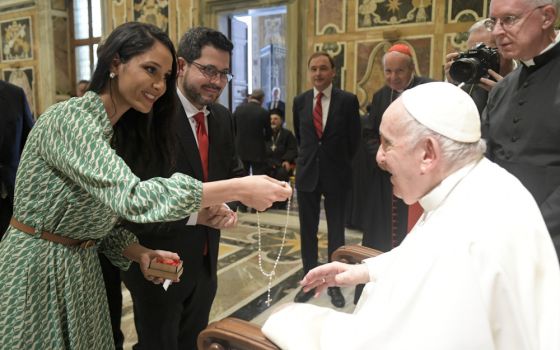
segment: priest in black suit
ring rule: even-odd
[[[16,172],[19,162],[21,153],[28,134],[33,124],[33,119],[23,90],[17,86],[0,80],[0,191],[0,239],[1,239],[9,224],[13,208],[13,201]]]
[[[272,130],[272,134],[266,143],[266,163],[267,167],[266,174],[267,175],[281,181],[289,182],[290,178],[293,174],[293,169],[295,165],[295,160],[297,156],[297,142],[295,137],[291,131],[283,127],[284,121],[281,110],[276,109],[270,111],[270,123]],[[272,208],[285,209],[288,201],[284,202],[277,202],[273,204]]]
[[[555,246],[557,254],[560,258],[560,76],[560,33],[555,28],[560,12],[560,4],[556,2],[543,2],[541,6],[534,7],[534,2],[527,0],[492,0],[489,11],[491,16],[486,23],[487,28],[492,29],[499,51],[504,58],[520,60],[520,67],[509,74],[494,87],[490,93],[487,105],[482,117],[483,136],[487,141],[487,157],[517,177],[533,196],[540,209]],[[508,31],[504,30],[503,16],[525,8],[530,11],[522,24],[511,24]],[[511,30],[515,30],[516,35],[509,35]]]
[[[328,258],[330,262],[332,252],[345,243],[344,229],[346,197],[351,185],[351,161],[357,149],[360,139],[359,101],[355,95],[334,87],[332,83],[336,70],[332,57],[324,52],[314,52],[308,60],[308,74],[313,88],[294,98],[293,108],[294,128],[299,148],[299,152],[296,164],[296,183],[301,235],[301,250],[304,274],[318,265],[318,231],[321,196],[325,198],[324,203],[328,232]],[[338,287],[333,287],[328,290],[333,306],[342,307],[346,304]],[[301,289],[295,297],[295,302],[305,302],[313,295],[314,291],[306,293]]]
[[[409,219],[415,222],[415,218],[409,218],[409,206],[393,195],[393,187],[390,180],[391,174],[379,168],[375,160],[380,144],[379,128],[383,114],[389,105],[405,90],[434,80],[424,77],[416,76],[414,63],[410,48],[404,44],[396,44],[389,48],[383,57],[383,65],[386,84],[374,94],[371,105],[370,114],[365,117],[363,129],[363,137],[366,150],[374,168],[374,174],[369,181],[370,185],[364,190],[369,192],[365,197],[372,201],[362,207],[369,209],[369,220],[365,220],[363,227],[364,232],[363,245],[383,251],[388,251],[400,244],[408,231]],[[411,206],[412,210],[417,206]]]
[[[219,229],[236,223],[236,214],[224,205],[222,210],[231,212],[231,221],[218,220],[214,221],[209,219],[212,213],[204,210],[185,219],[174,222],[151,224],[127,224],[127,228],[137,235],[141,243],[154,249],[171,249],[177,252],[183,261],[184,270],[179,283],[172,284],[166,292],[161,285],[149,285],[136,266],[121,275],[131,294],[134,310],[134,317],[138,340],[135,349],[196,349],[197,336],[207,325],[210,311],[217,289],[217,264],[220,233]],[[131,164],[131,168],[143,178],[158,176],[168,177],[175,172],[183,173],[204,181],[213,181],[242,176],[243,169],[236,152],[231,114],[225,107],[215,102],[232,77],[230,70],[230,58],[233,47],[232,43],[221,33],[209,28],[197,27],[188,31],[180,41],[178,49],[178,67],[177,90],[179,101],[176,114],[175,126],[177,138],[175,157],[176,164],[155,164],[147,168],[141,164]],[[207,147],[206,156],[203,150]]]

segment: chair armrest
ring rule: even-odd
[[[361,263],[365,259],[373,257],[384,253],[380,251],[372,248],[365,247],[360,245],[346,245],[340,247],[333,252],[332,259],[334,261],[338,261],[350,264],[354,264]]]
[[[250,349],[259,350],[280,350],[277,346],[265,337],[259,326],[243,320],[231,317],[229,317],[212,323],[198,335],[198,350],[230,350],[234,349],[241,350],[246,350]]]

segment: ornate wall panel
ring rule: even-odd
[[[1,60],[7,62],[11,61],[28,60],[33,59],[32,22],[31,17],[23,17],[0,22],[0,42],[2,49]]]
[[[177,44],[181,37],[187,29],[194,25],[194,14],[199,10],[193,6],[197,0],[101,0],[110,2],[108,15],[112,20],[107,25],[107,33],[117,26],[128,21],[136,21],[153,24],[167,32],[173,42]]]
[[[385,85],[383,69],[382,58],[388,48],[397,42],[382,40],[376,40],[372,41],[360,41],[356,42],[356,56],[355,71],[356,91],[360,104],[361,113],[365,113],[367,105],[372,101],[373,93]],[[415,74],[422,76],[432,76],[431,59],[432,56],[433,36],[426,36],[424,37],[411,37],[397,41],[407,45],[411,48],[415,65]]]
[[[434,12],[433,0],[357,0],[355,10],[357,19],[356,24],[358,30],[368,30],[374,27],[424,23],[429,23],[433,22]]]
[[[67,1],[70,1],[68,0],[51,0],[51,8],[54,10],[65,11],[69,8],[67,6]]]
[[[346,42],[328,42],[324,43],[315,45],[315,51],[323,51],[329,53],[332,57],[335,63],[336,71],[336,75],[333,81],[333,86],[338,87],[336,88],[344,89],[345,84],[346,68]]]
[[[24,90],[31,111],[36,111],[35,99],[35,90],[34,86],[35,82],[34,67],[22,67],[20,68],[6,68],[2,70],[2,79],[20,87]]]
[[[52,16],[53,27],[53,31],[54,53],[56,65],[56,79],[55,77],[56,85],[56,94],[70,96],[73,92],[74,87],[72,82],[71,65],[69,60],[70,52],[68,29],[68,19],[64,17],[58,17]]]
[[[4,14],[9,12],[12,11],[19,11],[30,8],[34,7],[36,3],[36,0],[1,0],[0,3],[0,13]]]
[[[346,31],[346,16],[347,0],[316,0],[315,4],[316,22],[316,35],[343,33]]]
[[[110,2],[111,5],[110,10],[112,22],[107,25],[106,32],[108,33],[114,28],[119,25],[127,21],[127,1],[123,0],[114,0]]]
[[[153,24],[164,31],[168,33],[169,11],[169,0],[134,0],[133,7],[133,20],[140,22]]]
[[[447,17],[446,19],[447,23],[466,22],[475,22],[480,19],[488,17],[488,9],[490,1],[488,0],[447,0]]]

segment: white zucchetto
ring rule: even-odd
[[[480,117],[476,106],[471,97],[464,91],[458,87],[452,84],[444,82],[429,82],[404,91],[401,96],[402,102],[405,108],[413,118],[426,127],[442,135],[459,142],[471,143],[479,141],[481,137],[481,130]]]

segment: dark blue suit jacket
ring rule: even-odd
[[[348,190],[351,186],[351,161],[359,145],[361,133],[361,125],[359,113],[359,103],[357,97],[353,94],[333,87],[326,124],[324,128],[322,138],[318,138],[314,127],[312,114],[313,106],[313,88],[295,97],[293,107],[294,129],[299,148],[298,157],[296,163],[296,190],[310,192],[315,190],[320,180],[325,192],[336,192]]]
[[[29,132],[34,123],[23,89],[4,81],[0,81],[0,238],[6,229],[12,212],[13,201],[16,171],[19,164],[21,153]]]

